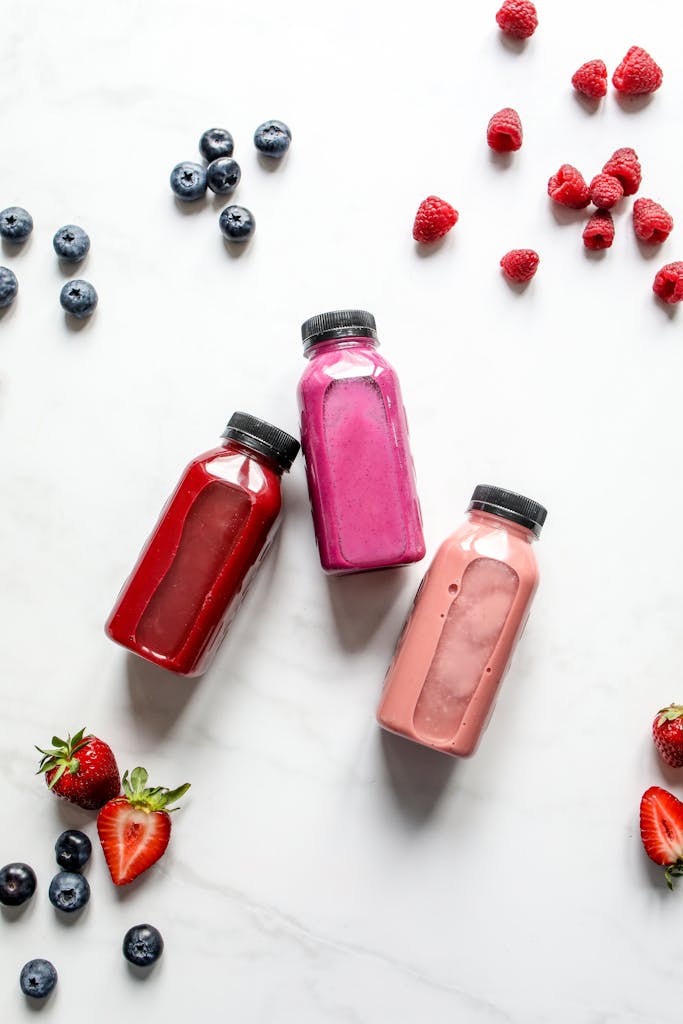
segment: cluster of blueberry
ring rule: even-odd
[[[174,167],[170,176],[171,189],[177,198],[183,201],[193,201],[205,196],[207,187],[217,195],[229,195],[235,190],[241,178],[241,168],[233,158],[234,141],[231,132],[221,128],[212,128],[203,133],[199,142],[199,149],[207,163],[206,167],[196,162],[184,161]],[[266,157],[279,160],[288,150],[291,140],[291,131],[285,123],[277,120],[269,120],[260,125],[254,133],[254,145]],[[220,213],[219,226],[225,238],[232,242],[244,243],[250,239],[255,229],[255,220],[250,210],[238,205],[229,205]]]
[[[61,869],[52,879],[48,893],[50,901],[57,910],[66,913],[73,913],[80,910],[89,902],[90,886],[82,871],[91,857],[92,847],[89,837],[80,830],[68,829],[59,836],[55,844],[56,859]],[[0,904],[9,907],[18,907],[29,901],[35,893],[37,882],[35,871],[27,863],[15,862],[0,868]],[[124,937],[122,948],[123,955],[131,964],[144,967],[152,965],[162,953],[164,944],[159,930],[147,923],[131,927]],[[47,997],[55,986],[58,976],[55,967],[49,960],[38,958],[26,962],[20,973],[20,987],[27,996],[38,999]]]
[[[79,319],[89,317],[94,312],[98,299],[97,293],[93,285],[83,279],[73,279],[66,282],[60,293],[60,303],[66,312]],[[60,228],[53,237],[53,245],[56,255],[67,264],[81,263],[90,249],[90,240],[88,235],[80,226],[69,224]],[[7,208],[0,212],[0,236],[5,240],[15,245],[21,245],[27,240],[33,229],[33,219],[26,209],[17,206]],[[5,308],[13,302],[18,292],[18,281],[13,271],[6,267],[0,267],[0,308]]]

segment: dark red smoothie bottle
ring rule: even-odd
[[[109,637],[139,656],[182,676],[198,676],[207,670],[255,572],[273,540],[281,518],[281,473],[289,470],[300,448],[297,440],[277,427],[243,412],[234,412],[223,434],[224,444],[194,459],[186,469],[120,593],[105,628]]]

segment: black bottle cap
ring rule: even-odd
[[[375,317],[365,310],[348,309],[328,312],[311,317],[304,322],[301,329],[304,351],[308,350],[311,346],[324,341],[349,337],[367,337],[377,340]]]
[[[533,532],[539,538],[547,515],[547,509],[536,501],[519,494],[497,486],[480,484],[476,486],[467,510],[477,510],[487,512],[507,519],[525,527]]]
[[[232,415],[221,437],[235,440],[254,450],[263,454],[274,460],[285,472],[289,470],[300,449],[300,444],[296,439],[284,431],[252,415],[238,411]]]

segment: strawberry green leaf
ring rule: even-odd
[[[48,787],[50,789],[54,789],[66,770],[67,766],[64,762],[57,769],[53,777],[49,782]]]

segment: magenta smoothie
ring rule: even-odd
[[[298,395],[301,418],[301,434],[315,531],[322,567],[329,573],[346,573],[400,565],[420,560],[425,552],[406,418],[396,371],[378,354],[374,316],[366,312],[353,310],[330,313],[311,318],[302,327],[305,354],[311,360],[300,381]]]
[[[538,570],[531,542],[540,535],[547,511],[534,501],[498,487],[479,485],[474,491],[466,522],[442,544],[423,580],[388,672],[378,712],[378,722],[385,728],[427,746],[455,756],[469,756],[474,752],[495,704],[498,690],[525,624],[538,581]]]

